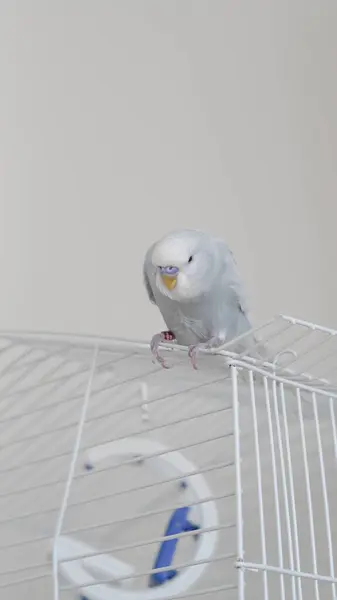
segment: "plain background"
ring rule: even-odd
[[[259,322],[281,311],[337,328],[336,244],[337,140],[337,4],[335,0],[245,0],[94,0],[22,1],[2,0],[0,10],[0,327],[96,333],[147,339],[161,326],[160,314],[148,302],[142,283],[142,259],[149,244],[169,230],[180,226],[205,229],[226,238],[234,250],[247,286],[255,319]]]

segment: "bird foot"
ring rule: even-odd
[[[170,342],[175,340],[174,334],[170,331],[164,331],[154,335],[151,341],[150,346],[153,357],[153,363],[157,362],[164,368],[168,369],[169,367],[165,362],[163,358],[159,353],[159,346],[164,342],[168,341]]]
[[[208,350],[215,349],[221,346],[224,342],[223,338],[214,337],[206,342],[201,342],[197,344],[189,346],[188,355],[191,361],[192,367],[196,370],[198,370],[197,361],[197,356],[200,350]]]

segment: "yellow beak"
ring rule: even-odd
[[[169,290],[173,290],[177,283],[177,277],[173,276],[165,275],[167,274],[162,274],[161,276],[164,284],[167,288]]]

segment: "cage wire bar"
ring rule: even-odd
[[[108,590],[109,582],[127,588],[128,582],[171,570],[169,566],[150,568],[155,552],[163,541],[193,537],[190,531],[163,536],[165,522],[170,513],[186,502],[186,496],[196,489],[200,497],[191,497],[196,515],[205,515],[205,507],[220,501],[233,501],[235,489],[211,491],[205,478],[221,480],[221,473],[233,467],[233,460],[217,450],[216,445],[229,446],[233,434],[225,423],[208,433],[199,428],[190,433],[191,424],[205,420],[216,422],[221,415],[230,412],[230,406],[224,406],[212,388],[223,381],[224,375],[219,371],[186,377],[186,361],[179,358],[175,366],[175,381],[165,381],[160,367],[152,365],[147,346],[108,340],[67,339],[56,336],[6,334],[1,341],[0,356],[6,356],[0,379],[0,426],[6,437],[0,462],[3,484],[0,495],[4,510],[0,519],[0,528],[9,526],[6,543],[1,544],[0,588],[6,590],[7,597],[40,597],[72,597],[80,592],[91,598]],[[130,436],[135,440],[144,435],[166,440],[166,444],[146,456],[145,463],[157,460],[160,465],[175,453],[184,469],[147,474],[140,480],[138,475],[130,477],[126,469],[140,465],[139,456],[130,456],[121,462],[100,461],[112,441],[122,444]],[[216,553],[199,559],[194,549],[203,546],[198,542],[178,553],[174,567],[182,572],[193,568],[210,567],[234,560],[234,551]],[[214,594],[235,589],[235,582],[221,583],[222,578],[214,577],[200,590],[175,592],[175,598]],[[211,526],[201,526],[197,533],[203,540],[214,534],[228,536],[236,524],[229,514],[224,520],[218,520]],[[185,455],[200,455],[185,491],[187,475]],[[115,557],[124,552],[136,559],[137,567],[126,573],[125,564]],[[95,370],[90,374],[93,341],[99,350]],[[79,586],[74,573],[86,562],[85,578]],[[137,522],[150,518],[158,520],[153,526],[141,529]],[[120,498],[134,499],[132,511],[120,505]],[[144,568],[137,552],[149,549]],[[204,491],[195,485],[198,476],[203,478]],[[105,502],[113,507],[110,514],[101,510]],[[211,396],[212,405],[204,405],[203,396]],[[85,483],[99,476],[101,480],[85,487]],[[209,456],[202,456],[205,445],[211,449]],[[114,484],[104,488],[103,483],[108,477]],[[50,541],[53,573],[48,559]],[[68,548],[75,548],[75,555],[69,555]],[[96,534],[95,543],[87,538]],[[130,537],[130,525],[136,533]],[[89,466],[99,456],[98,464]],[[48,585],[53,576],[53,589]],[[124,530],[116,535],[116,527]],[[176,581],[183,582],[183,574]],[[87,515],[90,505],[94,510]],[[157,491],[164,487],[164,494]]]
[[[293,357],[281,367],[275,362],[247,360],[242,356],[231,359],[234,422],[237,506],[237,546],[238,554],[236,565],[239,571],[238,599],[254,597],[245,587],[247,573],[260,573],[262,577],[261,598],[293,598],[301,600],[307,597],[336,599],[336,526],[332,519],[332,512],[337,500],[336,473],[336,386],[333,382],[336,374],[336,349],[332,345],[335,341],[336,331],[287,317],[281,317],[286,324],[285,330],[292,333],[293,344],[316,337],[315,342],[297,351],[283,347],[276,356],[287,354]],[[256,468],[256,492],[260,534],[260,560],[251,559],[246,561],[245,554],[246,539],[244,535],[243,484],[240,418],[240,390],[238,384],[238,367],[248,372]],[[262,469],[259,433],[256,412],[256,375],[262,378],[266,424],[264,433],[269,435],[270,475],[275,517],[273,536],[276,541],[274,564],[267,559],[267,537],[265,521],[265,502],[266,496],[263,492],[263,478],[267,477],[266,468]],[[328,357],[333,359],[330,373],[332,378],[331,382],[321,376],[317,378],[306,371],[289,370],[290,363],[300,363],[305,357],[311,368],[323,365],[326,374],[324,362]],[[309,533],[306,549],[302,539],[304,524],[299,529],[299,508],[302,521],[305,508],[303,501],[296,503],[296,496],[304,492],[307,514],[306,524]],[[270,591],[270,574],[278,575],[277,590]],[[294,456],[291,446],[296,436],[298,449]],[[298,483],[295,477],[302,472],[303,480]],[[324,547],[320,538],[323,529],[325,533]],[[300,568],[303,558],[307,564],[307,569]],[[288,549],[288,565],[285,565],[285,555]],[[301,457],[303,462],[300,468],[297,464]],[[253,553],[258,554],[256,541]],[[326,354],[325,349],[329,344],[331,349]],[[283,515],[280,507],[283,498]],[[322,588],[321,583],[330,584]],[[289,419],[289,409],[292,413]]]
[[[96,337],[14,332],[0,332],[0,429],[2,443],[0,453],[0,587],[7,599],[28,598],[62,600],[146,600],[197,597],[251,600],[257,597],[272,600],[337,600],[336,557],[337,523],[333,513],[337,497],[337,446],[336,401],[337,396],[336,331],[283,315],[213,352],[200,352],[198,372],[190,367],[185,348],[165,343],[162,348],[172,369],[165,370],[151,361],[148,343]]]
[[[65,513],[68,501],[76,464],[78,457],[79,449],[88,406],[90,399],[92,384],[94,376],[98,354],[98,348],[96,347],[93,354],[93,358],[86,390],[81,414],[72,457],[69,470],[69,474],[67,480],[64,494],[59,515],[57,520],[56,529],[54,534],[52,559],[53,565],[53,578],[54,600],[59,600],[58,553],[57,547],[62,528]]]

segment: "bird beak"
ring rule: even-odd
[[[178,277],[165,274],[162,273],[161,275],[163,282],[167,289],[171,291],[173,289],[174,289],[177,283],[177,278]]]

